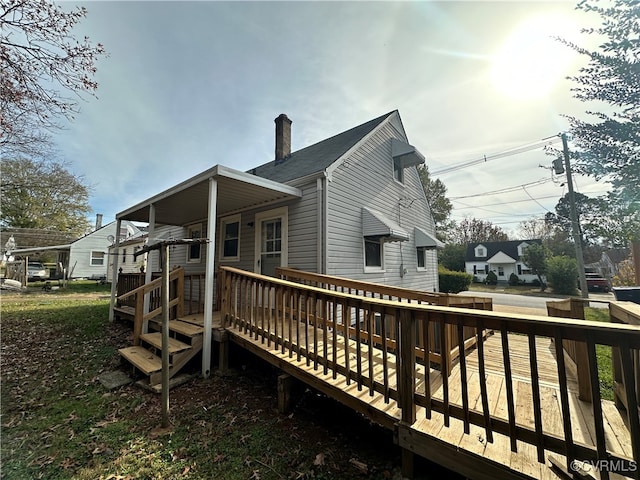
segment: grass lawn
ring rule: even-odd
[[[234,366],[251,365],[229,378],[196,379],[170,392],[172,434],[155,437],[152,430],[160,425],[160,396],[143,390],[133,384],[111,391],[106,390],[97,379],[100,374],[120,368],[116,349],[130,344],[131,325],[108,322],[108,286],[73,282],[69,289],[45,293],[35,284],[28,294],[2,293],[1,304],[2,354],[1,363],[2,479],[172,479],[176,478],[247,479],[399,478],[400,457],[390,432],[373,425],[336,403],[309,391],[305,392],[290,415],[277,414],[276,371],[234,352]],[[356,467],[358,461],[367,465],[368,475],[363,475]]]
[[[600,392],[602,399],[614,401],[613,384],[612,347],[603,345],[596,345],[596,354],[600,384]],[[588,307],[585,310],[585,319],[594,321],[605,322],[610,322],[609,314],[607,309],[603,309]]]

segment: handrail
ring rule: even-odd
[[[118,296],[118,303],[130,298],[134,298],[133,339],[133,345],[140,345],[140,336],[142,335],[146,322],[162,313],[162,306],[154,301],[150,302],[151,308],[149,312],[144,313],[144,298],[146,294],[160,291],[162,284],[162,278],[159,277],[146,284],[141,285],[130,291]],[[180,317],[183,313],[184,303],[184,268],[178,267],[172,270],[169,275],[169,281],[175,283],[170,290],[171,297],[169,307],[171,310],[176,309],[176,316]],[[153,297],[159,297],[159,293]]]
[[[458,306],[462,308],[473,308],[487,310],[492,310],[492,299],[483,297],[453,295],[439,292],[428,292],[400,287],[304,271],[288,267],[277,267],[276,276],[287,280],[309,284],[330,290],[352,293],[370,298],[379,298],[384,299],[386,294],[388,300],[424,303],[443,306]],[[441,365],[443,361],[447,363],[446,368],[450,369],[454,360],[459,357],[461,351],[456,342],[456,334],[450,326],[445,326],[446,334],[442,336],[432,335],[433,346],[440,352],[430,354],[430,360]],[[474,345],[477,339],[473,332],[468,329],[462,333],[465,340],[464,349],[469,349]],[[391,328],[389,348],[393,348],[395,340],[395,329]],[[374,341],[378,338],[374,336]],[[421,358],[422,353],[418,353]]]
[[[441,413],[446,427],[452,417],[462,421],[468,434],[470,424],[486,429],[486,439],[492,443],[494,432],[509,436],[512,451],[517,451],[519,441],[533,445],[538,453],[538,460],[544,463],[546,450],[567,456],[567,469],[574,459],[589,460],[607,459],[625,461],[640,458],[640,421],[637,409],[629,409],[629,432],[633,449],[632,457],[608,448],[605,438],[595,345],[607,345],[619,348],[622,375],[629,386],[633,375],[632,356],[640,347],[640,328],[636,326],[530,315],[508,315],[497,312],[402,302],[366,297],[283,280],[222,266],[222,320],[226,328],[240,330],[288,355],[333,375],[334,380],[340,375],[346,384],[356,383],[358,387],[384,395],[385,401],[395,400],[402,412],[402,422],[413,425],[420,406],[429,419],[434,411]],[[460,375],[450,378],[446,364],[441,366],[442,397],[433,397],[430,387],[430,375],[434,375],[428,361],[420,361],[417,352],[429,357],[435,325],[439,327],[437,334],[443,336],[447,325],[456,330],[458,347],[464,349],[463,327],[474,329],[477,339],[480,398],[479,407],[470,407],[467,386],[468,375],[465,356],[460,357]],[[564,340],[584,342],[587,347],[591,387],[595,446],[585,444],[573,438],[571,411],[577,407],[570,402],[562,345]],[[561,434],[543,427],[538,365],[535,353],[537,337],[554,338],[562,422]],[[529,343],[532,413],[534,417],[531,426],[516,422],[515,404],[509,337],[514,333],[525,335]],[[507,418],[498,417],[489,410],[489,391],[486,383],[482,335],[486,328],[495,330],[502,341],[502,365],[505,381]],[[391,349],[384,340],[377,349],[380,353],[373,362],[373,335],[377,333],[387,338],[387,317],[394,319],[397,342]],[[459,380],[462,390],[462,403],[455,403],[448,397],[449,383]],[[627,388],[624,394],[628,405],[638,405],[635,389]],[[423,336],[422,348],[418,346],[418,335]],[[418,372],[422,387],[418,390]],[[383,370],[373,370],[374,363]],[[345,352],[338,357],[338,350]]]

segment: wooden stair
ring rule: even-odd
[[[173,377],[193,358],[202,350],[204,329],[202,326],[189,322],[190,318],[182,318],[169,321],[169,378]],[[162,381],[162,334],[158,331],[140,335],[141,345],[119,349],[120,356],[128,362],[137,370],[148,377],[149,385],[157,390]],[[162,322],[153,320],[149,322],[149,329],[160,330]]]

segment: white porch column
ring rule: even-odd
[[[148,230],[147,243],[150,244],[155,243],[155,204],[149,204]],[[147,253],[147,259],[145,271],[145,284],[151,282],[153,270],[151,267],[152,263],[150,258],[152,254],[157,254],[160,268],[161,266],[162,268],[160,250],[155,250]],[[150,297],[150,293],[144,294],[143,305],[143,310],[144,314],[149,313]],[[144,334],[148,333],[148,320],[143,322],[142,327],[142,333]]]
[[[110,301],[109,320],[111,322],[113,322],[114,318],[115,297],[117,292],[118,274],[119,247],[121,219],[117,219],[116,224],[115,246],[114,248],[115,252],[113,261],[112,272],[111,295]]]
[[[212,325],[212,318],[214,303],[214,298],[215,254],[216,250],[215,246],[217,207],[217,180],[212,177],[209,180],[209,198],[208,211],[207,236],[210,240],[206,245],[205,295],[204,314],[204,332],[202,362],[202,377],[209,378],[211,367]]]
[[[155,234],[155,205],[150,203],[149,207],[148,230],[147,243],[150,244],[156,243]],[[159,255],[160,250],[156,250],[147,253],[147,259],[145,271],[145,284],[151,282],[152,278],[152,266],[151,255],[154,254]],[[146,293],[144,298],[143,311],[145,314],[149,312],[150,293]],[[143,325],[143,333],[147,333],[148,327],[147,325]]]

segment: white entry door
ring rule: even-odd
[[[275,276],[275,269],[280,266],[286,266],[288,263],[288,207],[284,207],[255,214],[255,264],[254,271],[264,275]]]

